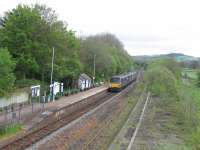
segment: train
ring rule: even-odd
[[[135,81],[136,81],[137,75],[137,71],[133,72],[131,72],[124,74],[112,76],[110,80],[109,92],[118,92],[125,88],[126,87],[131,83]]]

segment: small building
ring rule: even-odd
[[[78,81],[78,86],[80,90],[83,90],[91,88],[92,84],[92,80],[89,76],[84,73],[80,75]]]

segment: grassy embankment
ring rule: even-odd
[[[185,95],[185,99],[188,99],[188,103],[186,103],[184,107],[189,108],[185,113],[187,113],[190,117],[189,124],[188,122],[186,128],[188,132],[187,132],[185,137],[186,143],[190,145],[193,149],[198,150],[200,149],[200,88],[198,87],[197,86],[197,70],[185,70],[184,68],[183,72],[186,73],[189,78],[185,79],[188,81],[187,84],[183,84],[182,89],[182,91]]]
[[[22,125],[18,123],[16,124],[12,124],[9,126],[0,128],[0,140],[2,140],[10,137],[18,133],[22,130]]]
[[[196,71],[188,70],[183,69],[183,73],[180,67],[175,62],[169,61],[158,61],[153,63],[149,66],[147,71],[145,75],[145,79],[147,84],[148,89],[153,95],[154,99],[160,99],[156,103],[155,114],[165,114],[162,119],[166,122],[161,122],[161,127],[159,132],[163,135],[168,135],[163,137],[162,141],[166,142],[157,141],[158,145],[158,149],[168,149],[175,150],[180,149],[189,150],[193,149],[196,150],[200,149],[200,104],[200,95],[199,88],[195,85],[196,77]],[[183,80],[181,74],[187,74],[187,78]],[[172,136],[179,140],[174,140],[168,137]],[[159,117],[156,115],[152,117]]]

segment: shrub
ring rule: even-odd
[[[27,87],[34,85],[41,84],[40,81],[36,80],[32,79],[34,80],[30,79],[21,79],[23,80],[18,80],[16,81],[16,85],[18,88],[22,88]]]
[[[0,48],[0,96],[4,96],[8,91],[12,89],[14,85],[15,77],[13,73],[14,67],[15,67],[15,63],[13,62],[11,57],[10,54],[7,49]]]
[[[197,86],[200,87],[200,71],[198,72],[197,73]]]
[[[160,67],[155,66],[157,67],[152,67],[150,70],[149,68],[145,74],[145,80],[147,84],[147,88],[153,95],[158,96],[164,96],[177,97],[177,81],[175,77],[171,71],[165,67]]]
[[[176,79],[180,79],[181,77],[181,68],[180,66],[175,60],[171,59],[159,59],[154,61],[149,65],[149,66],[153,68],[155,67],[159,67],[163,68],[164,67],[171,71],[176,78]]]
[[[200,137],[200,128],[198,128],[198,129],[193,131],[191,135],[189,136],[188,141],[190,145],[191,145],[194,150],[199,150],[200,148],[200,139],[199,141]]]
[[[0,127],[0,137],[5,137],[3,136],[11,135],[16,133],[20,130],[22,129],[22,125],[18,123],[14,124],[7,125],[6,127]]]

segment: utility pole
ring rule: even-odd
[[[51,76],[51,83],[50,83],[52,86],[53,82],[53,74],[54,60],[54,48],[53,46],[52,53],[52,63]],[[50,89],[50,94],[52,94],[53,100],[54,102],[53,89],[54,88],[53,85]]]
[[[96,62],[95,58],[96,60],[96,54],[94,54],[94,58],[93,67],[93,87],[95,84],[95,76],[96,66],[95,62],[96,64],[95,60]]]

